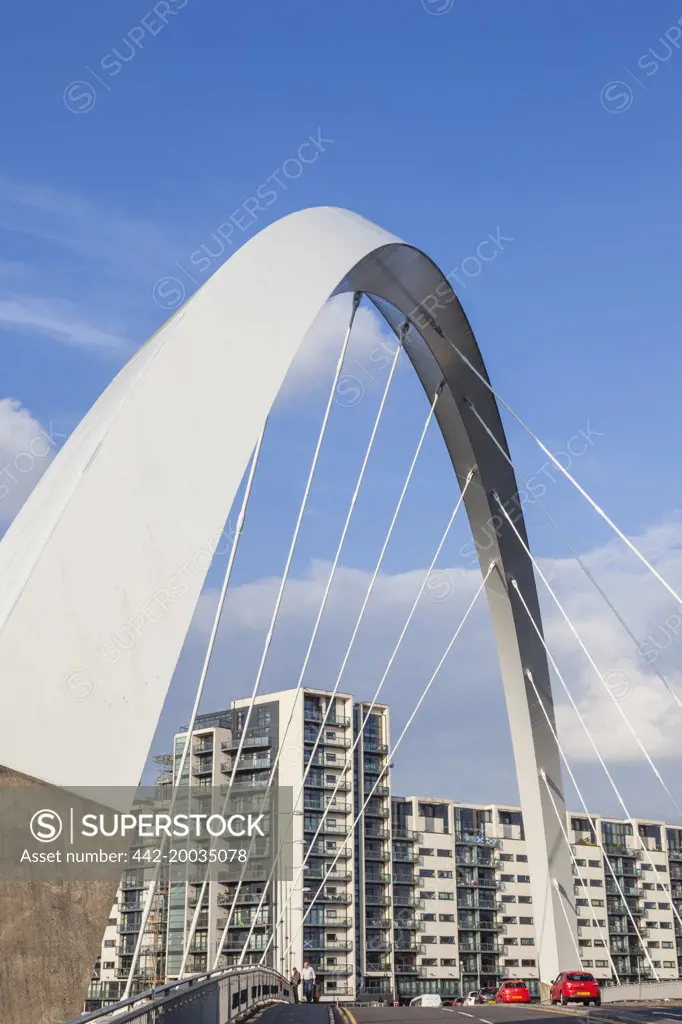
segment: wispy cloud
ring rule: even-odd
[[[20,183],[0,178],[0,228],[70,250],[73,254],[108,265],[115,275],[122,278],[153,281],[156,271],[167,259],[170,239],[166,230],[146,217],[126,215],[66,191],[44,185]]]
[[[42,298],[31,296],[13,296],[5,299],[0,299],[0,329],[20,330],[44,334],[58,342],[71,346],[100,351],[115,355],[132,354],[133,346],[127,338],[115,331],[105,330],[90,320],[76,304],[67,300]]]
[[[0,401],[0,527],[6,526],[13,518],[54,457],[56,441],[50,428],[45,429],[17,399],[3,397]]]

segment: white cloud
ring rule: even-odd
[[[5,525],[11,521],[54,457],[54,446],[49,434],[20,402],[11,398],[0,399],[0,523]]]
[[[344,294],[333,298],[326,303],[305,337],[283,385],[281,395],[284,400],[330,386],[350,319],[352,295]],[[383,318],[372,308],[363,303],[357,310],[342,372],[341,392],[344,386],[372,386],[372,378],[377,379],[388,364],[395,347],[395,340]]]
[[[682,711],[571,558],[542,561],[570,616],[607,682],[606,692],[550,599],[542,597],[545,636],[595,741],[612,769],[631,780],[623,792],[633,813],[677,817],[619,713],[614,697],[622,697],[621,707],[680,803]],[[450,796],[462,800],[515,800],[512,756],[501,682],[485,598],[474,611],[396,757],[394,784],[398,791]],[[607,544],[583,557],[642,642],[656,635],[661,649],[665,638],[659,627],[672,618],[669,648],[658,650],[656,664],[682,703],[682,674],[677,666],[682,648],[682,620],[665,591],[632,555],[617,544]],[[446,600],[431,600],[425,595],[379,699],[391,705],[394,741],[447,645],[481,577],[476,570],[454,572],[454,590]],[[230,593],[203,709],[215,709],[251,691],[279,581],[270,577],[237,587]],[[366,700],[372,697],[420,584],[421,571],[380,576],[340,688]],[[260,692],[295,686],[330,566],[314,562],[307,576],[289,581]],[[305,681],[308,686],[332,687],[370,578],[367,572],[340,568]],[[558,680],[554,692],[561,743],[600,811],[618,813],[614,797]],[[652,528],[635,540],[673,586],[682,582],[682,524],[674,523]],[[205,643],[216,595],[208,591],[201,599],[177,684],[184,687],[197,677],[193,662]],[[443,596],[442,576],[430,597]]]
[[[14,296],[0,300],[0,328],[22,330],[42,334],[64,344],[116,354],[133,353],[132,344],[118,332],[103,329],[91,321],[76,303],[65,300],[39,298],[34,296]]]

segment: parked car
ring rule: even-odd
[[[462,1005],[469,1006],[477,1005],[479,1001],[479,995],[478,991],[470,991],[466,996]]]
[[[495,1003],[508,1003],[517,1002],[530,1003],[531,999],[530,992],[524,982],[520,981],[509,980],[502,983],[495,995]]]
[[[592,1002],[597,1006],[601,1005],[601,996],[599,983],[592,974],[586,972],[571,971],[560,973],[552,985],[550,997],[552,1005],[560,1004],[565,1005],[572,1001],[581,1002],[587,1006]]]
[[[480,1004],[495,1003],[496,990],[494,986],[485,986],[479,989],[477,1002]]]

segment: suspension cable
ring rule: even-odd
[[[496,563],[492,562],[475,593],[446,649],[417,702],[398,739],[388,755],[387,762],[392,761],[438,674],[462,630],[471,612],[484,588],[491,573],[495,567]],[[342,851],[343,846],[337,853],[302,919],[296,932],[291,938],[285,953],[290,949],[301,930],[320,893],[329,878]],[[382,778],[388,769],[388,763],[386,769],[378,776],[345,838],[346,842],[353,834],[357,825]]]
[[[523,429],[549,458],[560,471],[587,501],[598,514],[655,577],[678,603],[682,606],[682,598],[654,567],[605,512],[580,485],[577,481],[533,432],[492,386],[486,378],[435,322],[428,312],[421,312],[431,327],[452,349],[485,387],[519,424]]]
[[[632,824],[633,819],[617,786],[586,723],[581,714],[570,690],[545,640],[541,630],[525,600],[516,580],[512,578],[510,582],[515,590],[557,676],[583,729],[621,807],[627,820]],[[655,872],[655,866],[648,849],[637,831],[639,843],[647,858],[651,867]],[[669,893],[667,897],[673,912],[682,927],[682,920],[674,904],[672,897]],[[569,773],[579,795],[580,793],[565,756],[563,754]],[[554,728],[550,725],[558,747],[561,753],[562,749],[558,741]],[[535,685],[530,676],[534,690]]]
[[[567,846],[575,872],[582,886],[587,890],[585,878],[580,872],[576,857],[566,829],[565,823],[554,798],[544,767],[539,774],[545,784],[563,836]],[[620,984],[620,979],[610,952],[609,944],[606,938],[601,925],[597,923],[600,938],[605,948],[618,984]],[[525,673],[530,680],[537,695],[537,690],[530,672]],[[576,947],[579,960],[583,960],[578,947]],[[573,934],[567,917],[567,922],[572,939]],[[557,891],[561,891],[557,883]]]
[[[564,895],[556,877],[551,877],[552,885],[557,892],[562,912],[576,953],[578,964],[581,968],[583,959],[580,952],[580,948],[572,930],[568,915],[564,901]]]
[[[267,419],[253,453],[227,565],[205,657],[196,692],[190,719],[177,773],[173,779],[172,794],[169,815],[173,814],[182,778],[193,738],[193,733],[215,643],[219,625],[244,523],[267,424]],[[159,859],[156,863],[143,911],[139,930],[124,993],[122,999],[130,997],[134,974],[140,955],[142,943],[158,884],[159,876],[168,837],[165,833],[162,838]]]
[[[363,482],[366,469],[373,448],[401,351],[401,345],[397,346],[394,357],[356,484],[331,568],[319,610],[296,687],[296,694],[300,691],[339,562],[359,493]],[[218,960],[224,947],[235,908],[245,876],[249,856],[255,841],[255,835],[253,835],[230,908],[223,931],[214,963],[214,969],[218,969]],[[267,794],[273,783],[295,712],[296,702],[294,697],[289,717],[268,781],[261,809],[264,805]],[[277,857],[265,886],[258,907],[252,917],[251,929],[247,937],[246,944],[250,941],[254,926],[258,918],[276,866]],[[279,847],[278,856],[293,821],[292,815]]]
[[[639,649],[641,645],[635,634],[574,548],[567,537],[555,521],[547,509],[539,499],[534,497],[533,503],[538,505],[543,514],[565,545],[588,579],[593,585],[619,622],[624,630]],[[514,465],[510,456],[478,411],[472,401],[468,397],[465,401],[489,437],[510,466],[515,471]],[[682,702],[660,671],[654,667],[655,673],[677,705],[682,709]],[[528,482],[524,480],[524,486],[529,487]]]
[[[549,582],[538,565],[528,546],[524,541],[496,492],[493,492],[493,496],[507,521],[510,525],[528,557],[543,581],[561,614],[598,677],[602,688],[606,693],[606,683],[599,669]],[[660,783],[682,818],[682,809],[673,796],[625,712],[618,701],[613,701],[615,706]]]
[[[301,528],[326,431],[343,364],[350,340],[353,325],[362,295],[358,290],[353,295],[350,317],[336,368],[300,506],[269,626],[241,732],[238,747],[223,804],[223,812],[227,808],[247,735],[250,722],[275,629],[289,573]],[[183,950],[183,966],[186,962],[189,948],[198,920],[201,904],[207,883],[208,875],[207,871]]]
[[[424,576],[418,592],[399,637],[395,645],[383,674],[371,702],[369,710],[352,747],[347,756],[336,786],[323,810],[323,814],[313,838],[310,842],[308,854],[304,858],[297,877],[292,883],[290,895],[281,912],[282,918],[288,907],[296,886],[302,875],[315,843],[326,819],[344,775],[352,763],[354,753],[364,733],[365,724],[374,707],[413,618],[424,590],[439,556],[476,470],[471,470],[467,476],[459,498],[454,508],[436,551]],[[297,803],[304,788],[308,773],[313,762],[312,755],[297,796]],[[283,843],[279,845],[276,861],[280,858]],[[321,725],[314,750],[324,727]],[[275,930],[279,925],[281,918],[275,924]]]
[[[594,838],[603,856],[618,892],[642,947],[649,962],[655,978],[659,980],[656,970],[645,946],[640,932],[607,853],[593,817],[589,811],[581,789],[576,779],[567,756],[559,740],[556,729],[538,691],[531,672],[527,669],[525,674],[531,684],[538,702],[542,710],[553,738],[590,825]],[[557,674],[566,690],[566,685],[561,674],[548,650],[548,655]],[[611,956],[609,944],[606,948],[609,956]],[[626,817],[630,817],[625,807]],[[608,905],[605,909],[608,917]]]

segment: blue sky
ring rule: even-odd
[[[123,0],[112,6],[37,2],[5,12],[1,68],[3,157],[0,176],[0,399],[12,398],[38,422],[68,434],[126,359],[170,314],[159,303],[159,281],[176,276],[188,294],[206,278],[191,258],[269,177],[277,198],[233,236],[235,248],[273,220],[306,206],[328,204],[354,209],[428,252],[447,272],[462,264],[492,232],[510,239],[497,258],[458,289],[495,384],[548,445],[556,449],[588,423],[600,435],[575,472],[627,532],[637,537],[675,518],[682,504],[679,468],[680,292],[679,102],[682,56],[676,40],[680,5],[661,0],[654,6],[635,2],[487,4],[466,0],[348,0],[336,5],[309,2],[226,4],[211,0],[171,0],[162,6]],[[383,442],[363,528],[356,529],[344,565],[370,569],[389,509],[386,480],[398,481],[426,410],[406,373],[397,384],[410,413],[392,412],[395,444]],[[406,525],[388,559],[387,570],[401,573],[424,566],[451,502],[439,439],[432,438],[421,469],[424,501],[408,505]],[[267,497],[302,486],[305,468],[278,473],[279,455],[306,451],[325,394],[309,388],[283,404],[280,429],[254,518],[264,531]],[[296,570],[331,555],[339,521],[339,493],[352,487],[353,467],[336,463],[324,472]],[[603,549],[609,532],[563,485],[557,485],[553,506],[580,551]],[[239,561],[237,582],[248,583],[281,571],[286,523]],[[302,143],[319,133],[326,141],[318,159],[295,181],[280,172]],[[534,473],[544,461],[513,425],[509,437],[522,471]],[[547,559],[561,556],[560,546],[539,521],[532,524],[536,551]],[[338,429],[363,430],[374,407],[367,401],[353,424],[339,420]]]

